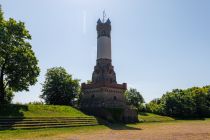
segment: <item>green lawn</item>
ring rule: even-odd
[[[107,126],[101,125],[97,125],[99,126],[86,126],[80,127],[62,128],[51,128],[41,129],[23,130],[6,130],[0,131],[0,140],[5,140],[22,139],[30,139],[37,138],[52,137],[56,137],[60,135],[65,136],[65,135],[78,134],[92,132],[94,132],[109,129]]]
[[[111,124],[107,125],[87,126],[80,127],[62,128],[50,128],[42,129],[20,130],[4,130],[0,131],[0,140],[4,140],[23,139],[44,138],[51,139],[61,137],[68,137],[72,135],[78,134],[79,135],[96,132],[100,132],[114,130],[132,130],[136,128],[148,127],[149,125],[152,129],[153,124],[155,126],[165,124],[164,122],[168,122],[173,124],[184,123],[198,122],[196,123],[205,122],[209,125],[210,119],[206,119],[205,121],[199,120],[175,120],[174,118],[148,113],[142,113],[139,115],[139,119],[144,123],[130,124],[126,125],[120,124]],[[46,117],[44,116],[51,117],[72,117],[88,116],[78,110],[68,106],[62,106],[40,105],[12,105],[10,106],[4,107],[0,107],[0,116],[5,117],[41,117],[39,116]],[[155,122],[153,123],[147,123],[149,122]]]
[[[170,121],[174,121],[175,119],[171,117],[158,115],[150,113],[141,113],[138,117],[141,122],[163,122]]]
[[[6,130],[0,131],[0,140],[12,140],[19,139],[30,140],[34,139],[34,138],[43,140],[46,139],[52,140],[53,139],[64,139],[71,138],[72,135],[81,135],[99,133],[121,130],[133,130],[133,132],[137,132],[134,130],[140,130],[136,128],[141,128],[144,130],[149,129],[150,132],[155,131],[156,126],[166,126],[166,128],[171,125],[175,126],[181,124],[190,124],[188,125],[195,124],[202,124],[206,126],[210,125],[210,120],[203,120],[205,121],[199,120],[187,120],[181,121],[183,120],[178,120],[176,121],[165,121],[168,123],[163,122],[145,123],[141,123],[124,125],[120,124],[111,124],[108,126],[103,125],[93,126],[74,127],[68,128],[50,128],[44,129],[24,130]],[[153,113],[152,116],[154,116]]]
[[[0,106],[0,117],[83,117],[87,116],[87,115],[76,109],[72,107],[68,106],[64,106],[48,105],[3,105],[5,106]]]
[[[176,121],[186,121],[201,120],[205,120],[207,121],[208,120],[209,122],[210,118],[202,118],[186,119],[174,118],[166,116],[156,115],[158,114],[146,113],[141,113],[138,117],[140,121],[141,122],[145,123],[156,122],[161,122]]]
[[[164,122],[178,123],[181,122],[188,122],[185,120],[181,120],[175,121],[175,119],[170,117],[157,115],[156,114],[148,113],[141,113],[139,116],[139,120],[144,123],[130,124],[126,125],[120,124],[109,124],[109,126],[105,125],[89,126],[76,127],[66,128],[49,128],[43,129],[21,130],[1,130],[0,133],[0,140],[11,139],[11,140],[16,139],[21,139],[46,138],[69,137],[70,135],[88,133],[107,131],[114,130],[130,130],[144,126],[147,126],[155,124],[153,123],[146,123],[149,122],[155,122],[157,125]],[[5,106],[0,106],[0,117],[87,117],[87,115],[76,109],[72,107],[68,106],[43,105],[3,105]],[[209,124],[210,119],[206,119],[207,124]],[[201,120],[199,120],[195,122],[201,122]]]

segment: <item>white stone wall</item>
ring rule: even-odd
[[[101,59],[102,58],[107,59],[111,59],[111,38],[104,36],[100,37],[97,39],[97,59]]]

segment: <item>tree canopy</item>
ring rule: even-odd
[[[127,104],[132,105],[138,109],[138,111],[140,111],[142,107],[142,104],[145,102],[143,96],[140,94],[141,93],[136,90],[138,89],[131,88],[125,92],[125,96],[127,101]]]
[[[73,80],[72,75],[68,74],[64,68],[60,67],[53,67],[55,68],[48,69],[46,74],[45,77],[45,81],[42,88],[42,94],[40,97],[44,99],[47,104],[60,105],[73,105],[74,100],[77,95],[78,95],[80,86],[79,84],[79,80],[78,79],[74,79]]]
[[[183,90],[179,89],[175,89],[170,92],[168,92],[165,94],[159,99],[154,100],[147,104],[147,108],[149,112],[151,112],[164,115],[176,117],[186,118],[193,117],[210,117],[210,86],[206,86],[201,88],[197,87],[193,87],[188,89]]]
[[[2,11],[0,7],[0,103],[5,103],[10,101],[12,96],[12,93],[15,92],[26,90],[27,91],[30,85],[34,85],[37,81],[37,78],[40,72],[40,70],[38,66],[38,61],[35,55],[29,42],[27,41],[31,40],[31,36],[25,26],[23,22],[19,21],[18,22],[10,17],[9,21],[4,19]]]

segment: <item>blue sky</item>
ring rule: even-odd
[[[36,85],[30,87],[29,93],[24,91],[15,95],[13,102],[19,102],[26,103],[32,101],[40,101],[39,97],[42,87],[40,83],[43,83],[46,70],[51,67],[60,66],[64,67],[75,78],[81,79],[81,83],[90,79],[92,74],[96,59],[96,22],[99,17],[102,17],[102,13],[105,8],[108,17],[110,17],[112,24],[112,55],[113,63],[117,76],[118,83],[127,82],[128,86],[138,89],[144,97],[147,102],[155,98],[159,97],[167,91],[170,91],[175,88],[186,88],[194,86],[204,86],[210,84],[210,0],[0,0],[6,18],[10,17],[25,22],[27,28],[30,32],[32,36],[31,43],[38,59],[41,72]]]

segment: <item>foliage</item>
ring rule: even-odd
[[[28,31],[25,27],[24,23],[19,21],[19,22],[11,18],[8,20],[4,19],[2,10],[0,8],[0,104],[8,102],[10,102],[12,98],[12,93],[25,90],[28,91],[29,86],[35,84],[40,71],[38,65],[38,60],[37,60],[30,44],[30,43],[27,41],[31,39],[31,36]]]
[[[74,79],[73,80],[72,75],[68,74],[64,68],[60,67],[53,67],[55,68],[48,69],[46,74],[45,77],[45,81],[43,85],[42,91],[42,95],[40,97],[44,99],[46,103],[46,104],[61,105],[73,105],[75,98],[79,92],[80,87],[79,85],[79,81],[78,79]]]
[[[157,114],[162,114],[163,111],[162,110],[163,106],[162,108],[163,104],[161,104],[161,99],[158,98],[153,100],[148,104],[146,104],[146,108],[147,112],[151,112]]]
[[[12,100],[14,96],[13,91],[12,92],[11,88],[7,88],[5,89],[6,95],[4,101],[4,103],[8,104],[11,103]]]
[[[87,80],[87,84],[91,84],[92,82],[92,80]]]
[[[0,22],[2,22],[4,18],[3,16],[3,12],[0,4]]]
[[[27,104],[36,105],[44,105],[44,102],[40,101],[33,101],[35,102],[30,102]]]
[[[143,110],[144,108],[143,103],[145,102],[143,96],[139,93],[141,92],[139,92],[135,89],[131,88],[125,92],[125,96],[126,98],[127,104],[131,105],[137,108],[139,112],[140,110],[141,112],[141,108]]]
[[[146,105],[147,109],[147,111],[154,113],[171,116],[176,117],[186,118],[201,117],[210,117],[210,86],[206,86],[201,88],[197,87],[193,87],[185,90],[177,89],[175,89],[170,92],[168,92],[162,96],[162,98],[151,101],[150,103]]]

